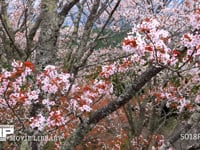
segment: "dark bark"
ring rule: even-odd
[[[38,142],[33,141],[31,144],[31,146],[32,150],[38,150]]]
[[[68,13],[71,8],[77,3],[80,1],[78,0],[73,0],[69,1],[69,2],[65,4],[63,8],[59,14],[60,16],[64,16],[65,17]]]
[[[77,145],[82,141],[85,136],[99,121],[118,109],[119,108],[127,103],[142,87],[161,71],[165,68],[161,67],[150,66],[142,75],[126,88],[124,93],[121,94],[118,98],[111,102],[107,105],[106,106],[101,108],[92,114],[89,118],[85,120],[81,123],[78,126],[68,139],[64,142],[61,148],[61,150],[74,150]]]
[[[120,95],[116,100],[111,102],[106,106],[98,110],[90,117],[89,122],[90,123],[95,123],[95,124],[99,121],[113,112],[125,104],[141,89],[147,82],[151,80],[152,76],[153,77],[163,69],[162,67],[158,67],[150,66],[141,76],[126,88],[125,92]]]

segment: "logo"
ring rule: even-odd
[[[7,135],[15,134],[14,133],[14,125],[0,125],[0,141],[6,141],[7,137]]]
[[[0,125],[0,142],[3,141],[8,141],[6,140],[11,141],[60,141],[60,140],[64,138],[61,136],[41,136],[43,135],[39,136],[15,136],[14,133],[14,125]]]

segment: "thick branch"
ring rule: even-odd
[[[92,123],[96,124],[99,121],[113,112],[119,108],[124,105],[140,90],[146,83],[150,81],[152,77],[153,77],[160,72],[160,71],[164,69],[161,67],[150,66],[141,76],[126,88],[124,93],[119,96],[116,100],[111,102],[106,106],[98,110],[90,117],[89,121],[90,125]]]
[[[141,76],[126,88],[124,93],[123,93],[115,100],[111,102],[107,105],[98,110],[91,115],[88,120],[84,120],[82,124],[81,122],[71,135],[68,140],[66,140],[62,146],[61,150],[74,150],[76,145],[80,144],[84,137],[99,121],[118,109],[119,108],[124,105],[141,89],[146,83],[150,81],[152,77],[156,76],[156,75],[165,68],[161,67],[150,66]]]
[[[78,0],[71,0],[71,1],[65,4],[63,8],[59,14],[60,16],[64,16],[65,17],[73,6],[80,1]]]

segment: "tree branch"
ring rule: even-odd
[[[59,14],[60,16],[64,16],[65,17],[73,6],[80,1],[78,0],[71,0],[71,1],[65,4],[62,9],[60,13]]]
[[[24,54],[22,52],[15,43],[14,34],[12,27],[11,27],[9,22],[8,19],[7,10],[7,6],[5,2],[6,1],[2,1],[1,7],[0,10],[1,8],[0,16],[0,20],[3,27],[5,31],[5,32],[7,35],[13,46],[13,47],[16,51],[19,56],[19,57],[23,57]]]
[[[142,75],[125,89],[125,92],[120,95],[116,100],[111,102],[106,106],[98,110],[90,117],[89,121],[90,125],[91,123],[95,123],[95,124],[102,119],[119,108],[124,105],[140,90],[146,83],[150,81],[152,77],[153,77],[157,74],[162,70],[165,68],[161,67],[150,66]]]
[[[77,145],[82,141],[84,137],[99,121],[118,109],[119,108],[127,103],[142,87],[161,71],[165,68],[161,67],[150,66],[141,76],[126,88],[124,93],[123,93],[115,100],[111,102],[107,105],[106,106],[101,108],[92,114],[89,118],[90,119],[86,119],[81,123],[78,126],[71,135],[63,144],[61,148],[61,150],[74,150]]]

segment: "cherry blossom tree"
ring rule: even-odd
[[[119,0],[99,0],[95,1],[79,0],[54,1],[44,0],[38,1],[30,0],[2,0],[0,4],[0,39],[1,55],[0,92],[0,110],[1,124],[15,124],[15,135],[40,137],[47,136],[46,140],[36,141],[28,141],[23,139],[19,141],[12,141],[12,136],[1,146],[8,149],[70,149],[100,148],[105,149],[161,149],[176,148],[182,134],[189,132],[195,134],[198,130],[200,94],[199,89],[200,59],[200,38],[199,31],[200,13],[199,2],[195,0],[178,2],[171,0],[148,0],[144,1],[130,0],[123,1]],[[114,47],[104,47],[97,50],[97,45],[104,40],[113,41],[112,34],[124,32],[120,25],[123,21],[128,27],[124,30],[129,31],[123,41]],[[172,113],[176,113],[179,117],[176,122],[178,130],[170,134],[165,134],[160,130],[165,128],[165,124]],[[198,142],[193,144],[190,140],[186,145],[187,149],[198,147]],[[61,137],[53,141],[47,141],[56,135]],[[164,108],[174,111],[167,112]]]

